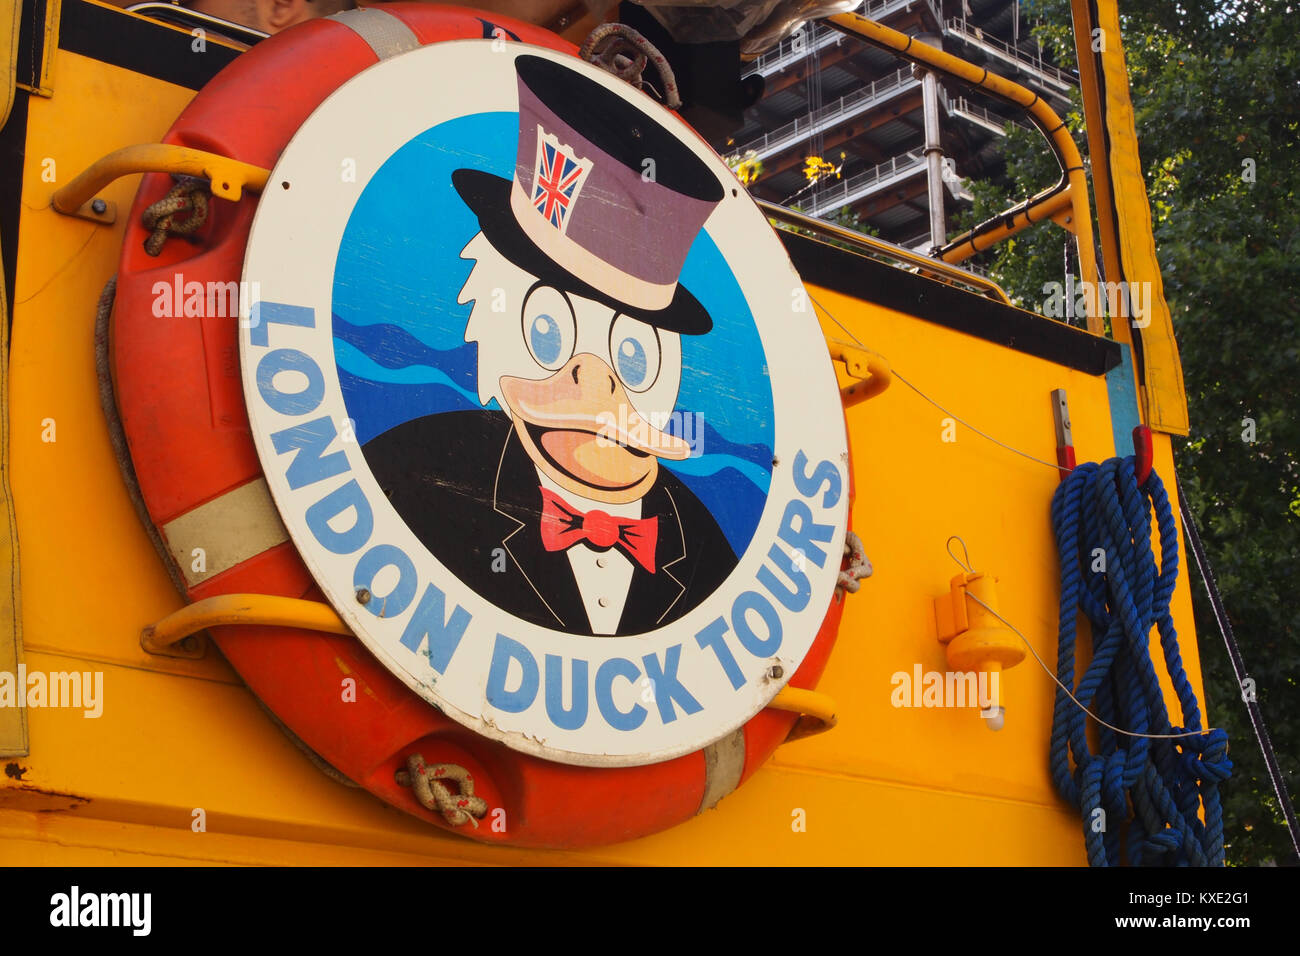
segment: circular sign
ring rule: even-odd
[[[835,588],[847,518],[847,443],[836,378],[803,286],[760,210],[697,135],[647,96],[583,61],[519,43],[457,41],[422,47],[376,64],[335,91],[299,129],[276,165],[256,213],[243,270],[252,305],[241,317],[241,371],[254,442],[283,522],[323,592],[366,647],[408,686],[457,722],[513,748],[560,762],[598,766],[649,764],[698,750],[742,726],[777,694],[812,645]]]

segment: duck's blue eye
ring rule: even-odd
[[[644,347],[636,340],[630,337],[624,339],[618,344],[615,359],[619,376],[628,388],[636,389],[644,383],[647,372],[647,361]]]
[[[554,371],[562,367],[571,357],[574,349],[576,329],[572,308],[567,298],[554,287],[537,285],[526,296],[523,308],[521,329],[526,347],[536,362],[545,369]]]
[[[655,327],[626,315],[618,315],[611,326],[609,342],[610,354],[614,369],[626,389],[632,392],[643,392],[649,389],[659,377],[661,359],[661,346]]]
[[[550,315],[544,314],[535,317],[532,321],[532,327],[530,331],[530,341],[531,349],[539,361],[544,365],[552,365],[559,359],[562,342],[562,337],[557,323]]]

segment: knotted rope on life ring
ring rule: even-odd
[[[204,224],[208,215],[209,187],[205,180],[184,176],[162,199],[150,205],[142,214],[142,224],[153,232],[145,242],[145,252],[154,258],[159,255],[169,235],[186,235],[194,233]]]
[[[847,531],[844,544],[844,556],[849,559],[849,565],[839,572],[837,587],[851,593],[858,593],[861,579],[872,575],[873,568],[865,553],[865,549],[860,537],[854,531]]]
[[[396,777],[399,786],[411,786],[417,799],[426,809],[438,812],[450,826],[460,826],[467,822],[477,827],[477,821],[486,815],[488,807],[486,801],[475,795],[472,776],[465,768],[455,764],[426,764],[421,754],[412,754],[407,760],[407,769],[398,771]],[[452,780],[458,785],[459,793],[453,794],[444,783]]]
[[[580,57],[602,68],[639,89],[645,84],[642,75],[647,63],[653,63],[659,73],[664,85],[663,102],[668,109],[678,109],[682,104],[674,74],[667,60],[660,51],[635,29],[622,23],[605,23],[595,27],[579,50]]]

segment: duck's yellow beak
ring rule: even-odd
[[[504,376],[500,380],[500,393],[508,406],[524,446],[537,465],[570,491],[600,500],[623,501],[639,498],[655,479],[658,458],[680,460],[690,456],[690,444],[653,426],[634,410],[619,379],[605,361],[591,353],[581,353],[547,379],[535,380]]]

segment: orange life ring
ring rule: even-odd
[[[525,754],[481,736],[437,712],[353,638],[285,627],[213,627],[210,634],[256,696],[321,759],[386,802],[433,824],[481,841],[541,847],[574,847],[623,841],[665,829],[688,819],[749,778],[790,734],[797,716],[770,708],[760,711],[743,727],[743,755],[732,755],[731,779],[719,783],[716,754],[698,751],[655,764],[606,768],[572,766]],[[187,283],[238,280],[258,198],[247,194],[237,203],[212,201],[207,221],[190,240],[169,240],[156,257],[146,254],[142,213],[173,187],[169,176],[146,175],[128,219],[111,327],[111,361],[115,399],[141,498],[155,527],[169,548],[173,531],[205,506],[234,494],[269,502],[241,388],[237,322],[232,317],[157,318],[154,287],[182,273]],[[202,90],[170,129],[164,142],[212,152],[271,169],[297,129],[338,86],[379,60],[371,44],[346,24],[323,18],[271,38],[240,57]],[[252,534],[245,546],[256,553],[234,556],[219,574],[194,572],[186,554],[170,554],[171,570],[192,602],[224,594],[249,592],[325,600],[291,540],[273,538],[268,546]],[[576,48],[543,30],[512,19],[458,9],[399,3],[383,7],[425,45],[447,40],[499,36],[498,28],[521,42],[573,55]],[[473,778],[473,792],[489,809],[503,808],[506,826],[493,826],[491,813],[477,827],[452,826],[443,815],[422,805],[401,773],[414,753],[432,763],[462,766]],[[790,686],[815,687],[839,628],[843,600],[836,597]],[[356,678],[355,702],[341,699],[340,676]]]

